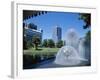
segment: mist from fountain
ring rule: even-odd
[[[57,52],[56,58],[54,62],[57,64],[62,65],[68,65],[66,66],[74,65],[78,65],[83,61],[87,61],[89,60],[85,59],[85,55],[84,40],[83,39],[79,39],[78,33],[73,29],[69,29],[67,32],[66,38],[65,43],[66,41],[66,45],[59,49],[58,54]]]

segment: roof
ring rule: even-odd
[[[23,20],[29,19],[29,18],[38,16],[39,15],[47,13],[47,11],[42,11],[30,10],[23,10]]]

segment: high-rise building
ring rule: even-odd
[[[24,30],[24,36],[26,37],[27,41],[31,41],[34,36],[35,38],[35,36],[39,38],[41,42],[42,40],[43,31],[44,30],[40,29],[38,31],[37,26],[30,25],[26,24],[23,24]],[[29,28],[29,26],[30,26],[30,27]]]
[[[55,26],[53,29],[53,33],[52,37],[55,43],[56,43],[62,39],[62,31],[61,27]]]

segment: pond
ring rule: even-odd
[[[25,66],[24,69],[37,69],[41,68],[39,69],[46,68],[54,68],[67,67],[73,67],[86,66],[91,66],[89,65],[84,61],[81,63],[77,65],[72,66],[74,65],[66,65],[68,66],[56,64],[54,62],[55,58],[51,58],[46,60],[45,60],[39,63],[30,65],[29,66]]]

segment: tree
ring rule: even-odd
[[[87,13],[80,13],[79,16],[80,14],[80,18],[79,19],[84,21],[85,23],[86,24],[82,27],[85,29],[87,29],[91,27],[91,14]],[[86,44],[90,44],[91,40],[91,31],[90,28],[86,34],[85,38],[85,42]]]
[[[35,36],[33,36],[33,41],[35,49],[38,50],[38,46],[41,42],[39,37]]]
[[[56,45],[59,49],[60,48],[65,44],[62,43],[65,43],[61,40],[57,42]]]
[[[55,44],[53,40],[52,39],[48,39],[48,47],[52,48],[55,47]]]
[[[44,47],[48,47],[48,40],[46,39],[44,39],[42,44]]]
[[[23,49],[27,49],[27,42],[24,36],[23,38]]]
[[[25,23],[23,23],[23,49],[27,49],[27,44],[26,37],[25,34],[26,36],[25,31]]]
[[[91,41],[91,31],[90,30],[86,33],[85,40],[86,40],[85,43],[90,45]]]
[[[27,42],[27,47],[28,49],[34,47],[31,41],[29,39]]]
[[[89,28],[91,25],[91,14],[85,13],[81,13],[78,15],[80,15],[79,19],[84,21],[85,23],[86,24],[82,27],[85,29]]]

